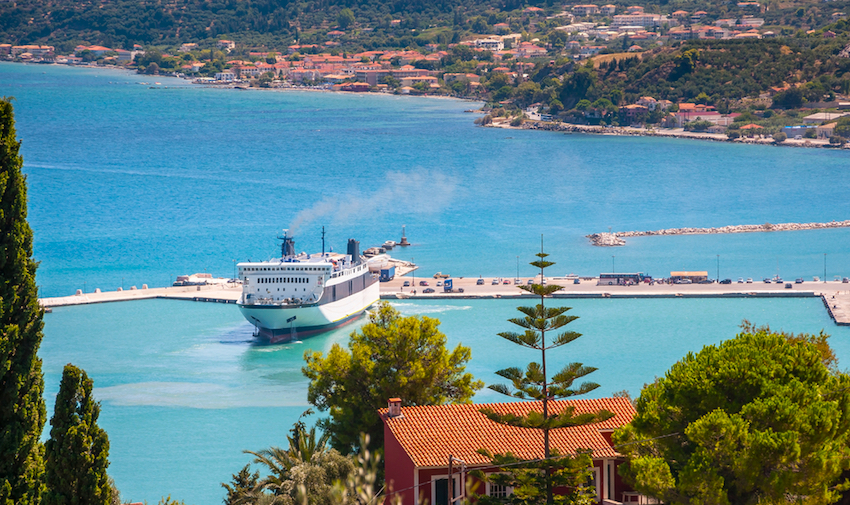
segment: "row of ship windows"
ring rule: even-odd
[[[287,278],[258,278],[257,281],[259,283],[305,283],[309,282],[309,278],[291,278],[285,277]]]
[[[289,267],[273,268],[267,267],[265,268],[246,268],[243,270],[247,272],[262,271],[323,271],[328,270],[325,268],[319,268],[313,267],[299,268]]]

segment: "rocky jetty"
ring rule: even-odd
[[[626,244],[624,238],[633,237],[664,235],[718,234],[765,232],[810,230],[814,229],[843,228],[850,227],[850,220],[834,221],[826,223],[791,223],[752,225],[739,225],[710,228],[676,228],[651,231],[635,231],[608,233],[598,233],[587,235],[593,245],[598,246],[622,246]]]

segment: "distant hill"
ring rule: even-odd
[[[509,23],[511,31],[544,33],[559,22],[545,18],[581,2],[577,0],[566,4],[548,0],[208,0],[0,0],[0,42],[16,44],[51,43],[65,53],[80,43],[128,49],[134,44],[167,46],[190,42],[212,44],[215,39],[225,37],[247,46],[279,49],[296,41],[304,43],[322,43],[327,40],[326,33],[338,27],[350,34],[343,42],[352,47],[367,49],[452,42],[472,33],[489,33],[495,23]],[[725,0],[666,0],[646,1],[606,0],[596,4],[613,3],[620,13],[629,5],[641,5],[650,13],[668,14],[680,9],[690,12],[701,10],[708,12],[708,20],[752,14],[764,18],[768,26],[783,27],[786,36],[800,29],[818,28],[834,21],[834,15],[842,10],[850,14],[850,0],[819,2],[815,0],[761,0],[761,7],[739,7],[737,2]],[[353,22],[340,18],[340,12],[348,7],[353,15]],[[530,6],[541,8],[534,19],[523,10]]]
[[[65,51],[78,43],[96,44],[111,47],[131,48],[133,44],[164,45],[211,40],[225,35],[241,43],[272,46],[289,43],[316,30],[329,29],[338,23],[339,11],[348,6],[355,15],[355,27],[389,27],[394,19],[401,19],[397,30],[425,29],[438,25],[450,26],[456,21],[455,10],[462,11],[464,20],[467,13],[482,13],[490,8],[500,10],[508,6],[497,0],[369,0],[313,0],[304,2],[285,0],[181,0],[161,1],[115,0],[18,0],[0,2],[0,40],[12,44],[43,43],[64,44]]]

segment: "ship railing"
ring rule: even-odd
[[[252,298],[248,300],[243,300],[242,305],[249,305],[272,306],[297,306],[306,305],[317,301],[317,297],[314,295],[308,298],[291,298],[285,299],[261,298]]]

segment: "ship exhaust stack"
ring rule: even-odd
[[[283,258],[295,256],[295,252],[294,241],[293,237],[289,237],[285,231],[283,237],[279,237],[282,241],[281,249],[281,253]]]
[[[353,264],[359,264],[361,260],[359,249],[359,241],[353,239],[349,239],[347,247],[347,254],[351,256],[351,260]]]

